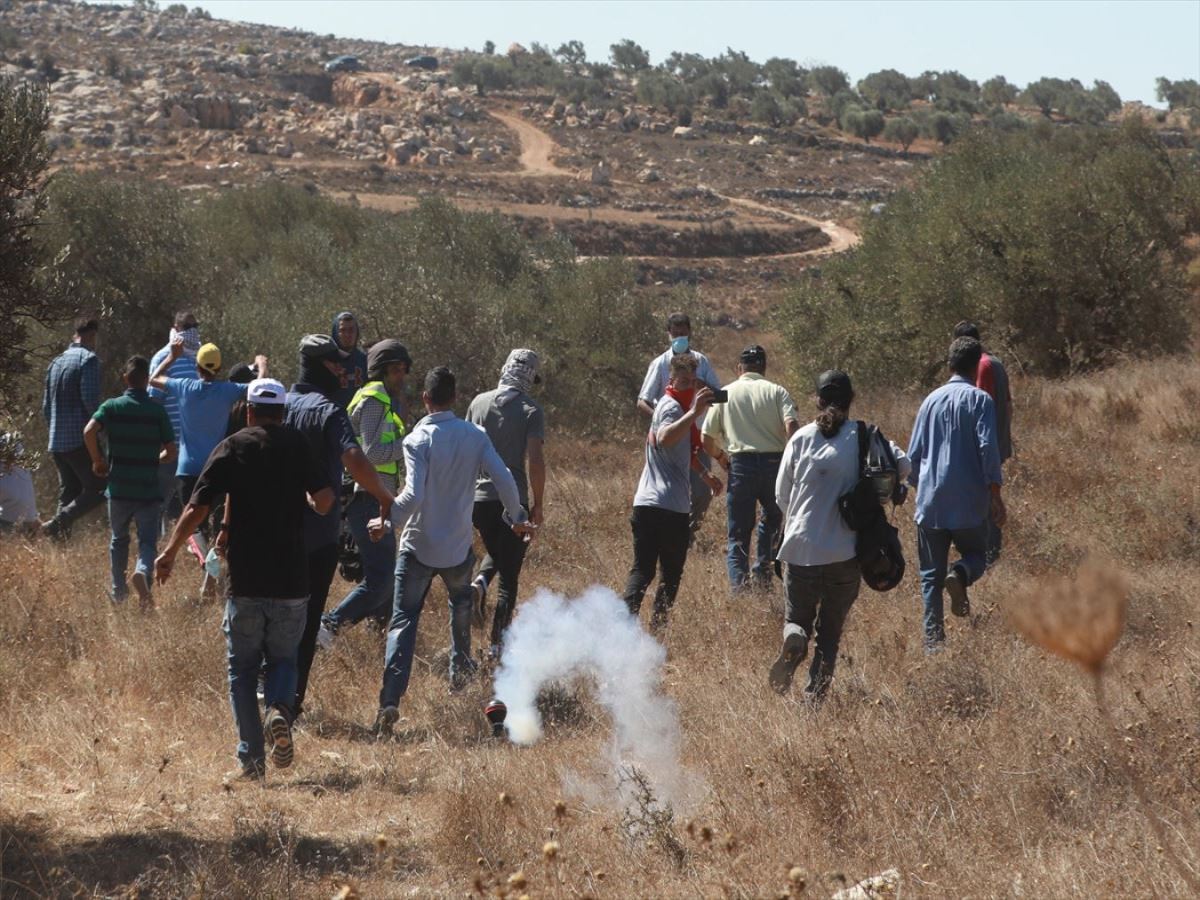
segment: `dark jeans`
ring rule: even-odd
[[[177,487],[176,474],[177,461],[173,460],[159,464],[159,485],[160,495],[164,498],[162,513],[162,524],[161,529],[165,537],[170,532],[170,524],[180,517],[182,510],[179,501]]]
[[[263,724],[256,695],[258,677],[265,664],[264,705],[287,709],[292,707],[297,680],[297,653],[299,641],[305,625],[307,602],[305,598],[285,599],[230,597],[227,602],[223,626],[227,641],[230,700],[239,735],[238,756],[243,765],[261,765],[265,758]]]
[[[649,506],[634,506],[630,519],[633,533],[634,560],[628,576],[623,599],[634,617],[639,614],[645,591],[655,576],[657,567],[661,563],[662,571],[654,602],[652,624],[665,624],[666,617],[676,598],[688,552],[689,534],[689,514]]]
[[[924,639],[927,647],[935,646],[945,640],[943,589],[948,569],[949,554],[952,543],[962,556],[955,564],[964,575],[968,586],[984,575],[987,566],[986,559],[988,526],[986,521],[974,527],[965,529],[936,529],[917,524],[918,550],[924,608]]]
[[[96,476],[92,470],[90,457],[85,447],[80,447],[70,451],[51,453],[60,477],[60,493],[57,511],[50,524],[53,531],[62,533],[69,532],[72,523],[104,502],[106,479]]]
[[[387,624],[392,609],[393,581],[397,548],[396,532],[390,528],[378,542],[371,541],[368,530],[368,522],[379,515],[379,502],[370,494],[360,490],[346,508],[346,523],[357,545],[363,568],[363,579],[343,599],[335,609],[322,618],[326,627],[336,633],[341,627],[355,624],[369,617],[374,618],[382,630]]]
[[[130,545],[130,524],[134,525],[137,534],[138,550],[135,571],[145,575],[149,586],[153,581],[153,570],[161,511],[161,501],[157,499],[137,500],[110,498],[108,504],[111,531],[110,548],[111,590],[113,601],[122,602],[127,598],[128,592],[126,577]]]
[[[489,584],[494,576],[499,575],[498,597],[493,616],[490,638],[491,645],[499,645],[514,613],[518,593],[519,577],[528,545],[504,519],[504,508],[501,501],[476,501],[473,508],[473,525],[478,531],[486,551],[479,573]]]
[[[997,562],[1000,557],[1002,549],[1002,528],[994,522],[989,514],[987,521],[987,537],[986,558],[988,566],[990,566]]]
[[[727,569],[731,588],[736,591],[747,587],[751,574],[758,585],[768,585],[773,577],[772,549],[776,532],[782,527],[783,516],[775,500],[775,486],[782,453],[738,453],[732,455],[727,489],[728,533]],[[751,573],[749,559],[751,532],[756,532],[755,562]],[[763,513],[760,519],[756,512],[760,505]]]
[[[306,621],[300,641],[297,661],[298,673],[293,716],[299,716],[302,710],[316,646],[316,641],[329,591],[337,566],[338,547],[335,543],[308,552],[309,597],[307,603]]]
[[[380,708],[397,705],[406,692],[411,672],[420,615],[434,576],[439,575],[447,588],[451,622],[450,680],[453,685],[459,677],[469,674],[475,667],[471,658],[472,574],[475,558],[470,550],[465,560],[454,567],[439,569],[422,564],[410,549],[399,552],[395,573],[395,590],[393,612],[388,631],[383,680],[379,702]]]
[[[799,627],[814,641],[806,693],[816,699],[823,697],[833,677],[841,638],[846,618],[859,593],[861,574],[858,560],[852,559],[843,562],[812,566],[787,565],[784,574],[787,601],[786,622]]]

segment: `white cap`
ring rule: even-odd
[[[282,383],[277,380],[269,378],[259,378],[250,382],[247,387],[247,398],[249,403],[257,405],[286,405],[286,389]]]

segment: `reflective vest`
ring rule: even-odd
[[[379,436],[379,443],[386,445],[402,440],[406,432],[403,422],[393,409],[392,400],[381,381],[373,381],[366,384],[355,393],[348,406],[347,411],[351,416],[361,403],[368,397],[382,404],[384,408],[384,421]],[[375,465],[374,469],[381,473],[398,477],[399,471],[398,460]],[[358,442],[362,445],[362,435],[357,435]]]

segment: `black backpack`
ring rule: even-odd
[[[838,499],[839,510],[848,527],[856,532],[856,556],[860,563],[864,582],[874,590],[884,592],[896,587],[904,577],[905,563],[897,529],[889,522],[884,510],[884,503],[902,503],[908,489],[900,480],[897,465],[889,443],[877,427],[856,421],[860,478],[851,490]]]

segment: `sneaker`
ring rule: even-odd
[[[153,608],[153,604],[151,593],[149,580],[146,573],[138,571],[133,574],[130,582],[138,598],[140,606],[144,609],[149,609]]]
[[[955,616],[964,617],[970,614],[970,605],[967,593],[967,584],[965,575],[959,566],[955,565],[946,576],[944,586],[951,599],[951,611]]]
[[[659,634],[666,628],[668,617],[667,611],[663,609],[655,608],[652,612],[649,622],[649,628],[652,634]]]
[[[242,764],[239,768],[228,773],[224,777],[223,782],[227,787],[236,783],[252,783],[262,781],[265,776],[265,762],[249,762]]]
[[[271,761],[276,768],[286,768],[292,764],[294,753],[294,746],[290,724],[286,715],[277,707],[272,707],[268,712],[264,726],[264,735],[269,745]]]
[[[391,737],[395,723],[399,720],[399,711],[397,706],[386,706],[379,709],[374,725],[374,730],[377,736],[381,737]]]
[[[488,583],[482,575],[477,575],[471,584],[473,599],[473,617],[476,625],[483,626],[486,621],[487,593]]]
[[[799,626],[787,625],[787,632],[780,653],[769,672],[769,684],[779,694],[786,693],[792,682],[795,670],[807,655],[808,645],[808,636]]]
[[[450,676],[450,691],[452,694],[457,693],[463,689],[476,675],[479,667],[477,662],[473,659],[467,659],[460,665],[455,667]]]
[[[42,536],[58,543],[65,542],[69,536],[68,531],[58,520],[53,519],[41,524],[40,529]]]
[[[317,647],[323,650],[330,650],[334,643],[336,636],[336,632],[331,630],[323,621],[319,628],[318,634],[316,639]]]

